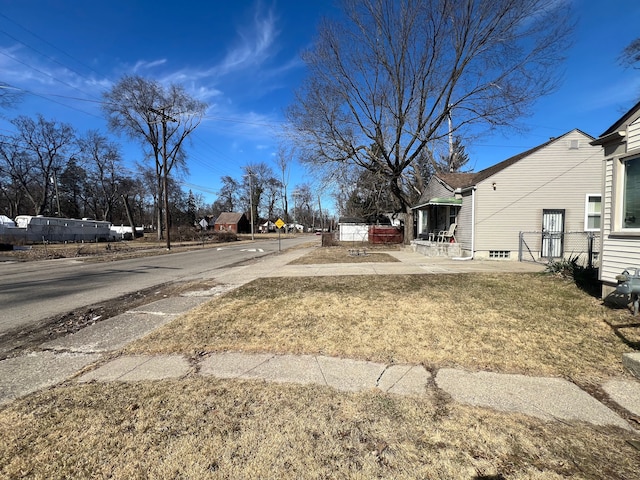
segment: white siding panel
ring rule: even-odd
[[[613,160],[610,158],[605,160],[604,165],[604,186],[601,210],[602,212],[602,218],[603,234],[606,235],[612,231],[612,216],[613,210],[612,206],[613,204],[612,200],[613,196]]]
[[[462,205],[459,211],[458,215],[456,233],[456,239],[461,246],[462,250],[465,250],[471,252],[472,244],[472,231],[473,227],[472,222],[472,203],[473,201],[471,191],[463,195]]]
[[[638,239],[613,238],[606,238],[603,242],[603,251],[607,253],[602,257],[601,274],[601,278],[603,281],[616,284],[615,276],[619,274],[627,267],[640,267],[640,248],[637,247],[639,243]]]
[[[636,121],[629,125],[627,131],[628,135],[627,146],[627,151],[631,151],[640,148],[640,119],[637,119]]]
[[[429,195],[429,199],[433,198],[448,197],[453,197],[453,190],[449,189],[443,185],[434,178],[429,184],[427,188]]]

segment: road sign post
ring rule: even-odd
[[[201,237],[203,248],[205,243],[204,240],[204,231],[208,228],[208,224],[207,220],[203,218],[199,223],[199,224],[201,227]]]
[[[278,219],[275,223],[275,225],[278,229],[278,250],[279,254],[281,250],[281,244],[280,235],[282,227],[286,224],[284,222],[282,219],[278,218]]]

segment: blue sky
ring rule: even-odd
[[[318,21],[324,15],[337,15],[331,0],[224,1],[220,0],[172,2],[163,1],[0,0],[0,80],[30,92],[16,109],[2,112],[5,118],[42,113],[46,118],[71,123],[80,133],[93,128],[108,133],[97,102],[104,91],[125,74],[135,74],[167,83],[182,83],[190,94],[210,104],[207,116],[194,133],[187,148],[189,171],[184,188],[203,194],[207,202],[213,202],[222,175],[240,178],[242,165],[272,161],[278,145],[277,133],[283,122],[283,113],[306,72],[298,54],[312,43]],[[568,62],[560,67],[564,73],[561,89],[538,102],[532,115],[523,122],[530,128],[524,135],[507,132],[488,136],[467,147],[474,170],[480,170],[575,128],[597,137],[640,98],[640,70],[624,69],[616,63],[620,50],[640,34],[640,2],[618,2],[613,9],[606,0],[573,0],[578,23],[573,47],[567,52]],[[117,136],[128,166],[142,160],[141,147]],[[293,169],[291,185],[312,180],[299,168]],[[13,128],[6,120],[0,119],[0,134],[10,134]]]

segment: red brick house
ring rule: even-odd
[[[219,215],[214,224],[214,231],[225,231],[232,232],[237,234],[242,233],[249,233],[251,230],[251,226],[249,221],[244,213],[230,212],[224,212]]]

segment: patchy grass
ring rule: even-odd
[[[350,395],[319,387],[193,378],[180,381],[73,385],[43,392],[15,402],[0,413],[0,428],[4,435],[0,447],[0,475],[4,478],[113,478],[122,479],[177,478],[205,479],[302,478],[489,479],[636,478],[640,467],[640,455],[627,442],[633,435],[614,428],[601,428],[542,421],[524,416],[456,405],[445,397],[407,398],[370,391]]]
[[[260,279],[194,310],[128,347],[128,353],[173,353],[196,354],[203,352],[234,350],[302,354],[316,354],[363,359],[389,363],[421,363],[431,369],[447,366],[503,372],[566,377],[584,384],[623,374],[621,354],[631,350],[616,336],[607,322],[619,323],[629,312],[610,310],[568,281],[537,274],[458,274],[444,275],[368,276]]]
[[[308,254],[289,263],[292,265],[307,265],[320,264],[343,263],[374,263],[399,262],[399,260],[384,251],[385,248],[366,246],[333,246],[329,247],[316,248]]]

